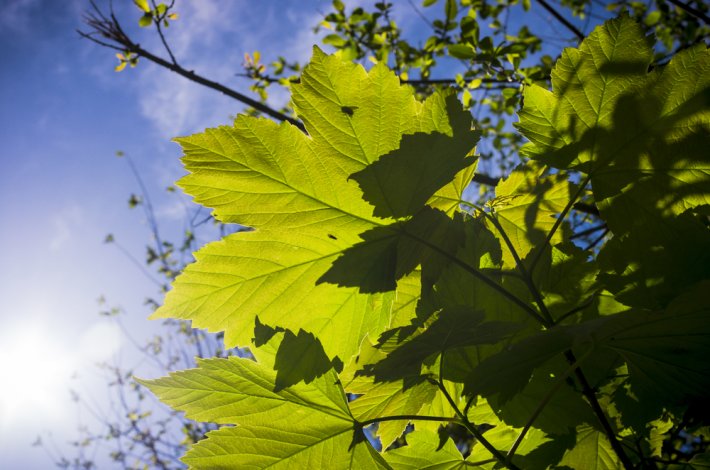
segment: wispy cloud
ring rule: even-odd
[[[266,62],[281,56],[303,62],[310,57],[312,44],[319,42],[312,29],[321,16],[314,4],[301,4],[284,8],[279,2],[266,2],[263,9],[244,2],[223,2],[215,0],[197,2],[179,4],[181,18],[168,33],[171,46],[181,64],[189,69],[254,97],[248,89],[249,80],[235,76],[240,72],[244,53],[259,50]],[[203,87],[162,69],[141,64],[144,68],[138,93],[142,112],[164,137],[193,133],[203,128],[226,123],[243,108],[241,104],[212,90]],[[288,92],[275,92],[270,101],[271,105],[280,107],[288,101]],[[149,47],[156,49],[163,47],[154,37]]]
[[[15,1],[3,2],[0,12],[0,29],[15,32],[27,32],[33,19],[37,12],[35,7],[39,6],[40,0],[13,0]]]
[[[82,209],[75,203],[64,208],[54,215],[51,220],[52,228],[52,237],[49,242],[49,247],[51,251],[57,251],[67,243],[75,233],[77,227],[81,227],[84,217]]]

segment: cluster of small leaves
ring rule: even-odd
[[[153,0],[140,0],[134,0],[134,3],[143,13],[138,22],[140,27],[149,27],[154,24],[162,24],[163,27],[169,27],[171,21],[177,20],[179,16],[178,13],[172,11],[174,4],[174,0],[169,5],[164,3],[157,3]]]
[[[707,301],[710,278],[710,53],[703,44],[681,51],[665,66],[649,69],[654,59],[653,43],[636,22],[625,15],[600,25],[579,47],[565,50],[551,71],[551,87],[528,85],[516,127],[529,142],[521,149],[526,160],[495,187],[495,196],[483,203],[461,200],[477,163],[474,147],[481,135],[454,93],[439,90],[423,101],[381,62],[369,70],[317,49],[292,92],[292,103],[308,134],[289,124],[241,115],[234,124],[180,139],[188,174],[177,184],[225,224],[238,223],[254,228],[206,245],[178,278],[154,317],[190,320],[195,327],[224,332],[225,347],[249,346],[255,358],[214,358],[161,379],[142,381],[163,401],[189,418],[222,425],[189,450],[182,460],[191,468],[552,468],[707,468],[710,415],[706,399],[710,384],[710,308]],[[600,246],[577,246],[568,218],[579,201],[591,202],[608,235]],[[687,435],[695,441],[693,449],[678,444]]]
[[[524,20],[516,33],[510,32],[511,17],[524,18],[540,9],[529,1],[425,0],[421,11],[411,1],[408,5],[377,1],[370,11],[365,5],[349,9],[341,0],[334,0],[332,12],[327,13],[319,27],[331,30],[322,42],[343,53],[345,59],[388,63],[403,81],[413,84],[421,97],[427,96],[442,84],[455,87],[465,107],[474,109],[479,124],[486,140],[479,153],[482,161],[486,161],[487,171],[507,173],[516,165],[522,140],[510,127],[510,123],[520,104],[520,83],[548,82],[554,59],[542,45],[553,40],[529,28]],[[658,1],[655,9],[644,2],[620,2],[603,5],[588,0],[562,1],[574,16],[597,19],[626,11],[643,24],[646,32],[654,34],[662,40],[662,47],[657,47],[654,62],[664,62],[675,52],[706,40],[710,35],[710,27],[700,18],[665,1]],[[393,19],[394,8],[414,8],[432,32],[426,36],[404,33]],[[270,85],[276,83],[289,86],[294,77],[283,80],[277,70],[283,70],[284,59],[280,58],[274,65],[274,73],[246,74],[256,80],[252,88],[265,103]],[[450,70],[449,61],[439,62],[449,56],[460,60],[460,71],[443,79],[432,75],[442,67]],[[556,41],[572,46],[577,39],[572,32],[567,32],[567,38],[560,36]],[[700,13],[708,11],[703,2],[690,2],[690,6]]]

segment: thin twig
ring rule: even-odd
[[[558,217],[543,243],[534,255],[529,270],[532,275],[538,262],[539,262],[546,247],[550,244],[553,237],[557,230],[561,225],[568,213],[582,194],[590,180],[591,176],[587,176],[581,183],[577,191],[570,200]]]
[[[537,0],[541,5],[544,8],[554,17],[569,30],[581,41],[585,38],[584,34],[575,26],[566,19],[557,11],[545,0]]]
[[[166,60],[150,52],[131,40],[123,30],[118,20],[112,11],[108,18],[93,4],[96,13],[87,13],[84,17],[85,23],[92,28],[92,32],[77,31],[80,36],[102,46],[129,52],[150,61],[197,83],[220,92],[249,106],[279,121],[287,121],[305,132],[303,123],[243,94],[214,81],[208,79],[175,63]],[[95,38],[95,33],[101,36],[110,42]]]
[[[575,367],[575,375],[582,388],[583,394],[586,397],[603,429],[613,449],[626,469],[630,470],[634,468],[633,464],[624,451],[596,397],[596,393],[587,380],[581,368]],[[564,353],[567,362],[571,365],[578,363],[573,351],[569,350]]]
[[[494,458],[512,470],[522,470],[511,462],[506,462],[506,457],[489,442],[478,429],[475,424],[468,420],[468,418],[461,412],[451,396],[448,392],[443,384],[440,380],[436,380],[432,378],[431,381],[438,387],[461,421],[461,423],[476,439],[483,446],[494,456]]]
[[[586,359],[593,350],[591,347],[588,351],[573,364],[569,366],[565,372],[561,376],[557,377],[554,385],[550,388],[536,408],[526,423],[508,452],[506,458],[507,462],[511,461],[515,453],[525,436],[540,414],[544,409],[569,376],[573,373],[580,363]]]
[[[174,0],[173,1],[168,8],[166,8],[165,12],[162,16],[154,17],[154,21],[158,33],[162,43],[171,59],[172,63],[177,66],[178,64],[173,53],[166,40],[163,33],[161,23],[174,4]],[[154,10],[158,11],[157,10],[157,6],[155,0],[151,0]]]
[[[699,19],[703,20],[706,24],[710,24],[710,17],[704,13],[698,10],[687,3],[682,2],[679,0],[666,0],[670,3],[680,8],[691,15]]]
[[[579,238],[584,237],[600,230],[606,229],[606,225],[607,224],[603,223],[586,229],[579,232],[575,233],[568,238],[571,240]]]

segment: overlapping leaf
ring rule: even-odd
[[[313,333],[320,339],[327,355],[348,362],[365,336],[379,334],[390,322],[391,300],[379,293],[394,289],[396,279],[388,270],[379,277],[384,281],[371,289],[346,283],[341,277],[321,278],[335,260],[354,245],[372,247],[397,245],[397,237],[407,236],[394,225],[408,222],[373,216],[373,206],[363,199],[362,191],[350,177],[389,152],[395,152],[388,162],[401,159],[421,161],[419,181],[427,182],[428,194],[423,200],[415,187],[408,188],[407,211],[387,215],[408,217],[423,208],[430,195],[432,208],[451,214],[472,171],[468,155],[478,137],[471,130],[471,117],[454,100],[438,93],[422,104],[415,99],[412,89],[400,85],[398,78],[382,64],[367,72],[360,66],[344,62],[337,56],[327,56],[317,49],[299,84],[293,86],[293,106],[309,132],[307,136],[290,124],[277,125],[269,120],[240,116],[232,127],[222,127],[178,140],[185,152],[184,163],[190,173],[178,183],[198,202],[213,208],[219,221],[253,226],[256,231],[231,235],[196,252],[196,262],[186,268],[154,316],[189,319],[195,327],[224,332],[226,346],[249,345],[256,314],[264,324]],[[455,148],[448,152],[429,152],[408,142],[436,141],[439,149]],[[420,261],[416,259],[421,250],[406,248],[410,272]],[[400,177],[408,180],[416,175],[409,173]],[[445,168],[434,175],[431,167]],[[388,185],[398,183],[390,179],[381,183]],[[359,236],[365,232],[375,234],[368,238]],[[399,269],[398,278],[408,273]]]
[[[647,73],[653,57],[652,41],[644,35],[641,26],[625,15],[599,27],[576,49],[565,49],[552,74],[553,93],[535,85],[527,89],[518,127],[531,142],[524,147],[524,154],[559,168],[577,168],[590,175],[596,201],[614,233],[622,234],[635,224],[636,209],[657,210],[662,214],[679,214],[687,209],[710,202],[710,159],[702,143],[707,140],[710,127],[710,54],[703,44],[681,52],[667,65]]]
[[[625,16],[599,26],[577,49],[565,49],[552,74],[553,93],[536,85],[527,89],[518,127],[531,142],[524,147],[524,154],[561,169],[575,168],[589,175],[595,200],[603,218],[616,238],[606,248],[600,259],[607,288],[629,305],[660,309],[667,305],[681,285],[695,283],[710,276],[710,234],[705,224],[686,214],[682,221],[677,216],[710,202],[710,154],[707,149],[710,138],[710,52],[702,43],[679,53],[666,65],[649,70],[653,55],[651,39],[645,36],[640,25]]]
[[[381,458],[360,433],[348,408],[346,397],[333,370],[309,384],[301,384],[274,392],[276,372],[248,359],[231,357],[227,359],[198,360],[198,368],[174,373],[167,377],[142,382],[164,402],[177,410],[184,411],[188,418],[238,426],[222,428],[209,434],[186,454],[183,461],[195,469],[242,468],[308,468],[312,462],[329,462],[329,467],[334,469],[387,468]]]
[[[529,164],[520,166],[513,171],[510,176],[498,183],[496,187],[496,198],[488,203],[492,211],[491,216],[496,218],[517,256],[521,259],[525,258],[534,247],[542,247],[557,220],[555,216],[561,212],[570,201],[573,186],[564,175],[559,174],[544,176],[544,167]],[[510,247],[505,242],[502,248],[504,268],[515,268],[516,264]],[[563,230],[556,230],[550,242],[555,244],[563,241]]]
[[[448,439],[440,446],[438,445],[439,439],[436,433],[429,431],[417,431],[407,435],[407,446],[392,450],[384,454],[386,461],[396,470],[413,470],[424,469],[449,470],[462,470],[473,467],[463,457],[452,440]]]

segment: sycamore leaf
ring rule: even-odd
[[[394,382],[374,383],[370,380],[367,387],[361,383],[366,381],[361,379],[359,386],[346,386],[346,390],[353,393],[362,393],[363,395],[349,403],[352,414],[359,422],[385,416],[408,415],[417,415],[424,405],[430,403],[438,391],[435,386],[427,382],[417,384],[405,390],[400,383]],[[378,422],[376,436],[380,438],[383,450],[387,448],[405,431],[408,423],[407,419]]]
[[[418,133],[403,141],[401,146],[360,171],[351,175],[363,191],[363,197],[375,206],[374,215],[385,218],[390,217],[399,218],[416,214],[420,209],[439,189],[453,180],[456,174],[473,163],[473,157],[466,157],[481,134],[471,134],[470,119],[466,119],[462,113],[452,113],[455,108],[453,103],[458,101],[455,94],[450,94],[447,98],[449,115],[448,119],[453,131],[453,136],[437,133]],[[445,156],[437,158],[426,158],[427,154]]]
[[[207,432],[206,438],[193,445],[181,460],[193,470],[229,470],[237,468],[272,469],[312,468],[313,462],[327,462],[327,467],[334,470],[385,469],[391,468],[363,436],[361,441],[353,445],[349,452],[348,448],[353,444],[352,430],[324,430],[316,428],[309,433],[300,433],[281,428],[276,428],[269,426],[254,426],[250,428],[236,427],[224,427],[216,431]]]
[[[488,403],[484,400],[480,400],[469,409],[468,419],[477,426],[486,425],[491,428],[484,431],[483,435],[494,447],[505,454],[511,448],[518,438],[522,430],[508,425],[499,419]],[[532,427],[526,433],[516,450],[512,461],[525,469],[518,461],[538,447],[551,440],[544,433]],[[476,443],[471,450],[471,454],[466,460],[473,461],[483,461],[493,459],[493,455],[481,443]],[[494,468],[494,463],[487,464],[485,468]]]
[[[668,64],[648,72],[653,57],[652,42],[639,25],[626,15],[598,27],[577,49],[565,49],[552,74],[552,92],[537,86],[527,87],[518,127],[530,141],[522,150],[527,156],[561,169],[576,169],[588,174],[597,207],[615,238],[603,251],[599,264],[611,274],[601,276],[610,292],[621,295],[620,300],[628,305],[655,308],[664,308],[680,287],[706,279],[710,273],[710,234],[705,223],[686,212],[710,204],[710,154],[707,150],[710,140],[710,52],[703,43],[677,53]]]
[[[695,286],[679,297],[663,312],[635,312],[610,316],[599,320],[599,329],[594,335],[601,345],[620,355],[628,364],[632,391],[639,395],[646,407],[671,402],[682,403],[690,397],[705,397],[710,386],[710,364],[707,359],[710,355],[710,307],[707,302],[707,297],[710,281],[706,281]]]
[[[556,221],[555,215],[561,212],[570,200],[572,185],[563,174],[543,176],[545,167],[527,164],[519,166],[507,178],[500,181],[496,187],[496,197],[487,204],[492,210],[491,216],[496,218],[520,259],[524,259],[534,247],[543,246],[547,236]],[[516,264],[508,246],[502,242],[503,268],[515,268]],[[551,241],[552,245],[561,242],[563,238],[563,231],[557,230]],[[498,238],[502,239],[497,230],[492,229]]]
[[[710,231],[703,220],[687,212],[672,219],[660,219],[631,233],[616,237],[607,242],[598,256],[599,265],[604,268],[598,278],[608,290],[614,293],[618,301],[631,306],[656,309],[665,307],[679,292],[701,280],[710,278]]]
[[[248,359],[231,357],[227,359],[198,359],[198,368],[173,373],[163,378],[140,382],[145,385],[164,402],[179,411],[184,411],[187,418],[224,424],[234,424],[238,427],[225,427],[210,434],[191,449],[182,460],[192,468],[200,469],[229,468],[306,468],[313,459],[328,461],[331,468],[386,468],[385,464],[360,433],[348,408],[346,397],[336,375],[332,370],[309,384],[300,384],[275,392],[276,372]]]
[[[482,312],[478,312],[463,308],[443,310],[437,314],[434,320],[419,334],[398,346],[379,362],[365,369],[366,373],[375,376],[376,380],[396,380],[404,377],[417,375],[420,371],[422,365],[427,359],[450,350],[484,344],[495,344],[507,338],[521,329],[522,325],[510,322],[483,322],[484,316]]]
[[[396,470],[414,470],[425,469],[448,470],[461,470],[474,468],[466,462],[454,443],[451,439],[447,438],[442,446],[438,446],[439,438],[437,434],[431,431],[420,430],[407,434],[407,445],[384,453],[384,458],[391,467]]]
[[[676,55],[668,65],[647,73],[653,57],[652,40],[644,35],[642,27],[626,15],[598,27],[577,49],[566,48],[552,73],[553,93],[535,85],[526,89],[518,127],[531,142],[523,148],[526,155],[559,168],[576,168],[590,175],[595,198],[602,214],[614,233],[622,233],[634,225],[639,210],[654,210],[666,215],[679,214],[687,209],[710,202],[710,157],[705,150],[710,129],[710,52],[700,44]],[[629,188],[636,189],[630,194],[625,194]]]
[[[349,361],[366,335],[377,336],[390,322],[392,296],[379,294],[396,289],[395,281],[421,262],[417,239],[406,244],[407,269],[387,270],[382,266],[374,266],[380,277],[372,289],[322,277],[337,258],[357,244],[369,253],[373,247],[400,245],[398,237],[411,237],[394,226],[408,221],[378,218],[351,176],[400,146],[409,150],[413,132],[430,133],[443,141],[458,145],[456,153],[421,153],[420,157],[437,163],[424,163],[420,170],[425,174],[432,165],[461,169],[476,140],[469,113],[439,92],[423,103],[417,101],[411,88],[400,85],[399,79],[382,64],[367,72],[359,65],[343,62],[339,55],[327,56],[315,47],[313,58],[303,73],[300,83],[292,87],[294,108],[306,126],[309,136],[287,123],[278,125],[269,120],[240,116],[232,127],[222,127],[178,140],[185,153],[183,160],[189,173],[178,184],[198,202],[213,208],[215,217],[222,222],[245,224],[257,230],[233,234],[196,252],[196,262],[186,268],[153,317],[189,319],[194,327],[225,332],[225,346],[249,345],[256,315],[267,325],[315,334],[320,340],[327,356]],[[472,168],[421,179],[434,194],[430,206],[450,215],[458,203],[465,179],[471,176]],[[425,209],[424,201],[416,198],[410,209]],[[360,236],[377,229],[375,238]]]
[[[566,466],[573,469],[582,468],[592,470],[613,470],[623,468],[605,435],[601,432],[589,426],[581,426],[577,429],[576,438],[576,443],[574,447],[565,453],[560,463],[561,466]]]

